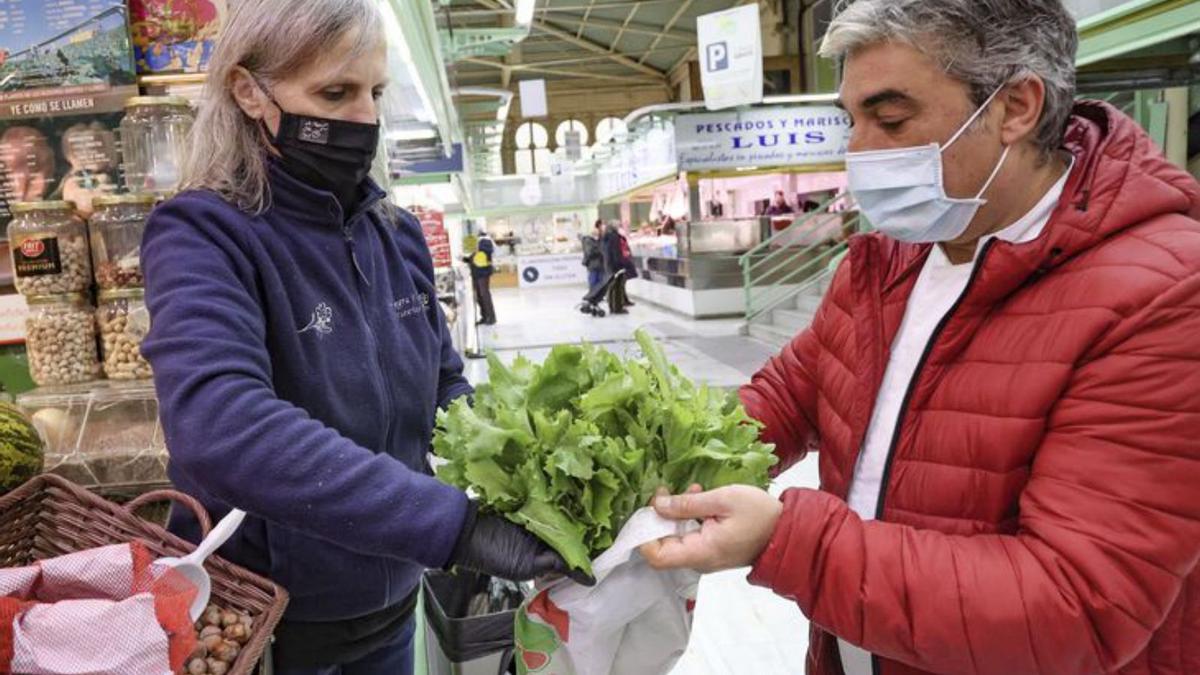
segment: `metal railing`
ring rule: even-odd
[[[862,219],[856,215],[847,222],[837,223],[839,238],[833,241],[820,237],[810,244],[788,245],[792,241],[830,226],[830,207],[843,200],[850,207],[849,196],[842,194],[825,201],[815,210],[799,217],[791,224],[740,257],[745,298],[745,319],[750,323],[817,285],[830,273],[831,263],[847,250],[848,245],[840,236],[845,230],[856,228]]]

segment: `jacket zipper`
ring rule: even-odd
[[[986,243],[962,293],[938,323],[930,337],[915,368],[906,390],[894,429],[880,484],[875,520],[882,521],[894,458],[910,403],[922,370],[941,334],[968,294],[985,262],[988,254],[997,239],[993,238]],[[881,661],[877,655],[872,654],[872,667],[873,675],[881,675]]]
[[[351,226],[344,224],[342,231],[354,269],[358,277],[357,282],[360,307],[363,313],[365,327],[377,367],[373,370],[372,375],[384,393],[387,407],[385,414],[386,423],[385,436],[385,452],[391,449],[394,423],[394,405],[393,394],[388,382],[380,349],[380,343],[370,319],[369,305],[365,296],[370,284],[359,263]],[[385,578],[385,605],[381,609],[386,608],[386,599],[390,598],[391,586],[391,576],[390,567],[386,561],[382,561]]]

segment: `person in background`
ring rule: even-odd
[[[56,164],[54,152],[45,135],[36,128],[28,126],[15,126],[7,129],[0,138],[0,164],[6,167],[7,181],[3,188],[7,191],[9,202],[31,202],[44,200],[51,190],[56,174]]]
[[[628,314],[627,307],[634,305],[628,298],[625,287],[630,274],[631,258],[627,239],[620,232],[615,224],[610,223],[607,228],[602,241],[602,247],[607,277],[612,279],[607,298],[611,314]]]
[[[406,211],[384,204],[386,194],[368,175],[379,142],[379,104],[389,76],[384,26],[376,0],[240,0],[232,6],[214,53],[185,165],[184,191],[153,211],[142,248],[151,329],[141,349],[152,365],[174,486],[200,500],[216,519],[238,507],[249,514],[221,551],[222,556],[287,588],[291,601],[274,637],[273,655],[278,675],[405,675],[413,672],[416,595],[424,569],[461,567],[524,581],[567,568],[539,539],[505,520],[480,513],[467,494],[432,477],[427,459],[437,411],[472,392],[437,300],[433,263],[418,220]],[[202,537],[195,515],[184,509],[171,511],[169,530],[194,543]]]
[[[753,565],[750,581],[793,601],[811,620],[809,675],[886,675],[932,673],[1191,675],[1200,672],[1200,208],[1200,183],[1167,160],[1140,124],[1105,102],[1076,100],[1077,23],[1061,0],[859,0],[841,4],[823,39],[821,54],[842,62],[841,104],[852,118],[845,168],[856,203],[878,232],[854,238],[813,321],[741,390],[741,399],[786,467],[819,449],[820,490],[791,489],[779,500],[756,488],[741,487],[661,499],[661,515],[704,522],[699,532],[648,547],[651,564],[711,571]]]
[[[469,264],[471,272],[474,292],[480,312],[479,325],[495,325],[497,321],[490,285],[492,276],[494,272],[494,262],[495,244],[485,231],[481,233],[476,246],[476,251],[466,259]]]
[[[784,192],[781,190],[776,190],[771,204],[766,210],[764,215],[771,216],[778,216],[792,214],[794,213],[794,209],[788,202]]]
[[[118,186],[116,171],[118,162],[115,135],[112,131],[99,122],[76,124],[65,131],[62,140],[63,155],[71,166],[52,198],[61,198],[74,203],[79,214],[84,217],[90,217],[93,212],[92,202],[97,197],[117,192]]]
[[[605,280],[605,262],[601,242],[603,235],[603,222],[598,219],[594,224],[591,234],[584,234],[581,238],[583,253],[583,264],[587,270],[589,294],[597,288]]]
[[[664,213],[657,233],[660,236],[668,235],[673,235],[676,233],[677,223],[673,217]]]

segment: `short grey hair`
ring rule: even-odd
[[[982,105],[999,86],[1035,76],[1043,81],[1046,93],[1044,107],[1033,141],[1044,154],[1056,151],[1062,144],[1076,93],[1075,61],[1078,42],[1076,24],[1060,0],[841,0],[821,45],[820,55],[841,60],[856,50],[875,43],[899,40],[931,56],[950,76],[966,84],[975,105]]]
[[[258,121],[248,118],[237,103],[230,88],[230,75],[239,65],[268,87],[288,78],[329,53],[330,49],[348,36],[352,41],[347,57],[352,59],[386,42],[382,19],[376,0],[233,0],[209,66],[207,81],[184,163],[182,189],[200,189],[214,191],[246,212],[258,213],[267,208],[270,198],[266,159],[266,144]]]

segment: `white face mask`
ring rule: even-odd
[[[992,94],[943,147],[936,142],[925,146],[873,151],[847,153],[845,158],[850,190],[861,211],[880,232],[897,240],[912,243],[927,243],[953,241],[963,235],[979,209],[987,201],[981,198],[997,176],[1007,157],[1010,147],[1005,146],[998,163],[976,197],[972,199],[949,198],[945,193],[942,156],[945,150],[955,143],[990,104],[1003,87]]]

